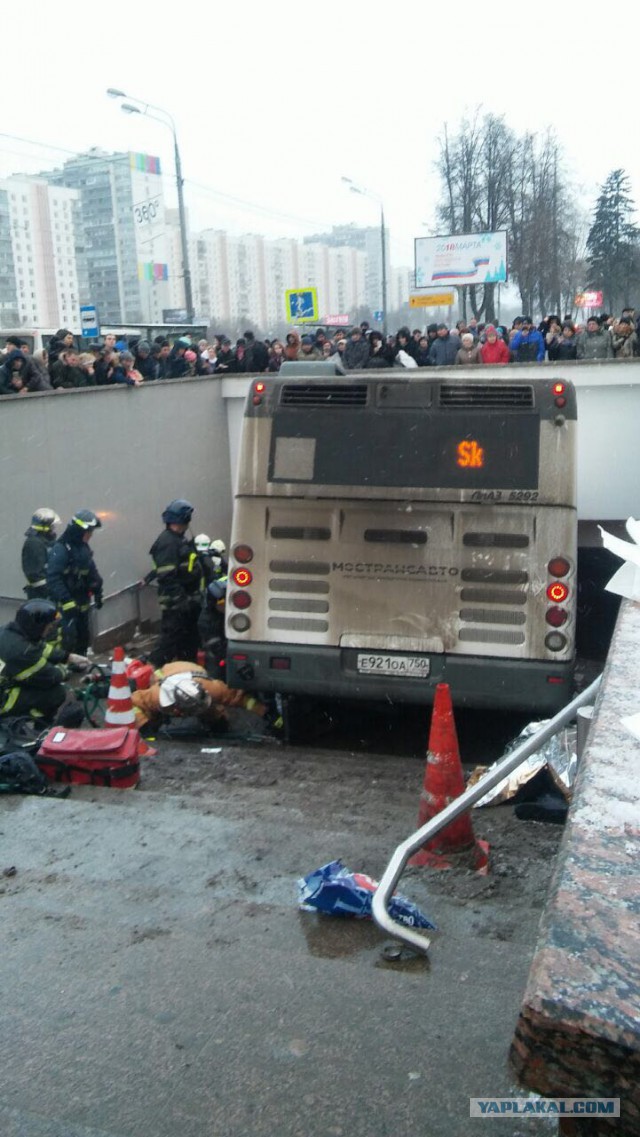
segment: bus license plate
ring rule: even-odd
[[[359,673],[386,675],[397,675],[405,677],[425,678],[429,676],[430,666],[430,658],[423,656],[390,655],[361,653],[357,657],[357,669]]]

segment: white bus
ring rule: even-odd
[[[450,683],[455,704],[552,712],[571,696],[575,633],[577,533],[575,462],[576,400],[572,384],[550,378],[518,380],[481,373],[477,379],[457,378],[450,373],[390,371],[337,375],[331,364],[311,364],[314,373],[306,379],[300,364],[283,365],[280,375],[253,380],[244,414],[230,554],[226,625],[228,682],[257,691],[418,703],[429,702],[436,683]]]

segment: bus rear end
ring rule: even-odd
[[[393,373],[308,382],[284,379],[253,384],[244,419],[232,537],[227,621],[229,683],[263,691],[413,703],[429,701],[436,683],[449,682],[457,705],[552,711],[569,699],[574,649],[576,581],[575,396],[570,385],[543,381],[409,378]]]

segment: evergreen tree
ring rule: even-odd
[[[610,313],[634,302],[630,292],[640,284],[640,232],[632,219],[635,209],[629,188],[629,179],[623,169],[616,169],[610,173],[600,191],[587,241],[589,273],[589,287],[603,291],[605,306]]]

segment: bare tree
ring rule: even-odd
[[[524,310],[545,312],[560,309],[564,291],[578,259],[574,225],[576,210],[572,192],[565,175],[560,147],[553,133],[516,135],[503,118],[476,110],[472,119],[464,118],[453,135],[445,124],[440,141],[440,153],[436,163],[442,184],[442,197],[437,210],[438,221],[452,233],[480,232],[508,230],[510,275],[518,286]],[[495,320],[495,283],[462,288],[462,308],[465,319],[467,295],[475,316]]]

